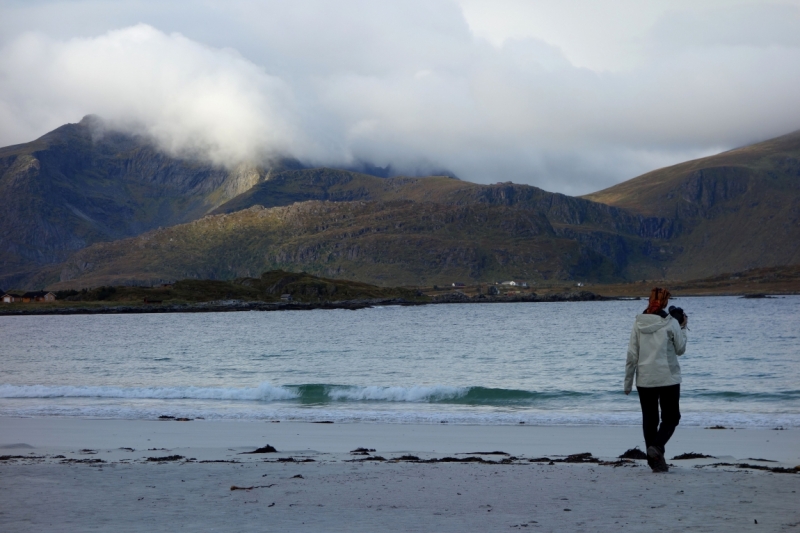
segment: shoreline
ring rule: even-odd
[[[800,521],[797,503],[800,478],[793,467],[800,461],[800,431],[743,430],[728,432],[679,428],[668,447],[669,474],[653,474],[643,460],[616,458],[634,445],[642,446],[640,428],[526,427],[485,428],[480,426],[410,426],[370,424],[261,423],[229,421],[173,421],[0,418],[0,528],[4,531],[172,531],[176,526],[203,531],[427,531],[460,532],[509,530],[572,531],[604,531],[623,528],[628,531],[681,530],[726,531],[756,528],[772,531],[795,528]],[[703,459],[675,460],[674,455],[688,451],[715,456]],[[269,444],[277,450],[270,453],[251,453]]]
[[[605,297],[587,291],[577,293],[561,293],[544,295],[486,296],[482,298],[471,298],[465,295],[448,294],[425,301],[407,300],[403,298],[312,302],[271,302],[234,300],[173,304],[146,304],[87,307],[58,307],[36,308],[37,303],[19,304],[4,304],[31,306],[30,308],[0,309],[0,316],[41,315],[110,314],[179,313],[231,312],[250,311],[307,311],[321,309],[332,310],[336,309],[353,310],[372,308],[378,306],[415,306],[463,303],[479,304],[486,303],[534,303],[596,301],[613,301],[619,298]]]
[[[486,431],[487,426],[462,424],[408,424],[348,422],[331,423],[263,420],[110,419],[71,417],[0,417],[0,450],[18,443],[31,449],[61,452],[70,449],[102,448],[116,450],[162,447],[167,449],[202,448],[225,450],[232,448],[255,448],[269,444],[286,453],[344,454],[358,447],[376,448],[379,454],[463,454],[477,451],[498,450],[520,457],[565,456],[587,452],[606,460],[612,460],[631,448],[644,447],[640,426],[497,425]],[[714,456],[714,460],[744,461],[752,459],[766,459],[777,465],[792,467],[800,465],[800,429],[729,428],[724,430],[680,425],[667,447],[669,456],[692,452]]]
[[[378,306],[417,306],[455,304],[549,303],[556,302],[619,301],[639,301],[647,298],[626,295],[606,296],[589,291],[540,294],[533,293],[508,296],[489,296],[471,297],[459,292],[454,292],[437,295],[428,301],[408,300],[403,298],[310,302],[276,302],[229,300],[189,303],[163,304],[128,303],[121,305],[92,305],[73,307],[36,307],[40,305],[54,305],[36,303],[14,304],[0,304],[0,316],[59,315],[182,313],[206,313],[260,311],[298,311],[327,310],[356,310],[372,308]],[[750,299],[774,299],[789,296],[798,296],[795,292],[775,293],[737,293],[707,293],[674,295],[671,299],[715,297],[732,297]],[[3,306],[15,306],[13,309]]]

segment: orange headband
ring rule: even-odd
[[[655,314],[659,311],[665,308],[670,298],[671,294],[667,289],[657,287],[652,289],[647,309],[644,312],[644,314]]]

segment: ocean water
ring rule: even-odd
[[[640,421],[638,398],[622,392],[626,351],[634,316],[646,306],[644,301],[435,305],[418,307],[382,307],[360,310],[73,316],[0,317],[0,416],[65,416],[149,419],[164,415],[188,418],[410,423],[584,425],[637,425]],[[681,405],[684,425],[800,428],[800,296],[771,299],[743,299],[731,297],[682,298],[671,302],[684,308],[690,316],[688,350],[681,360],[683,377]]]

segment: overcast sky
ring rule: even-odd
[[[225,165],[288,154],[312,164],[346,165],[361,160],[410,172],[447,168],[463,179],[484,183],[511,181],[569,194],[587,194],[659,167],[800,130],[800,0],[765,2],[726,0],[298,0],[287,1],[217,0],[0,0],[0,146],[29,141],[60,125],[94,112],[119,127],[151,135],[165,149],[177,155],[198,154]]]

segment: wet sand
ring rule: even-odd
[[[791,468],[800,464],[800,431],[678,429],[668,448],[668,459],[685,452],[702,453],[716,458],[672,461],[669,474],[652,474],[644,461],[619,462],[617,456],[641,442],[640,430],[632,427],[575,427],[272,423],[266,422],[85,420],[64,418],[0,419],[0,455],[13,457],[0,461],[0,531],[163,531],[179,529],[203,531],[496,531],[501,530],[578,531],[746,531],[796,531],[800,526],[800,474],[778,473],[734,466],[743,463],[772,468]],[[576,463],[562,462],[568,455],[588,452],[600,462]],[[278,453],[242,454],[268,444]],[[469,462],[441,462],[449,456],[459,461],[469,458]],[[351,454],[359,446],[373,451]],[[413,455],[421,461],[395,460]],[[507,454],[470,454],[497,451]]]

